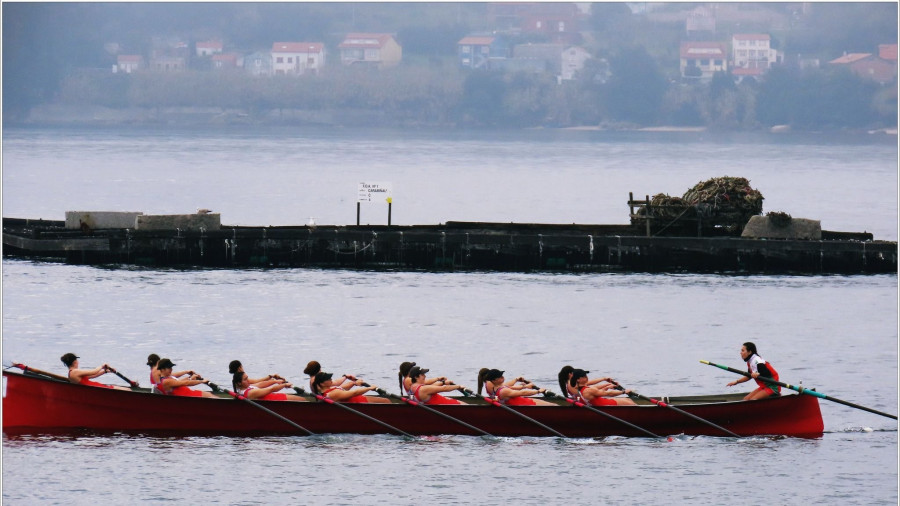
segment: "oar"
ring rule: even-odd
[[[851,407],[869,412],[893,419],[898,420],[897,416],[829,396],[821,393],[814,390],[805,388],[801,386],[796,386],[781,382],[761,375],[757,378],[753,378],[749,372],[743,371],[729,367],[709,362],[701,359],[700,362],[709,365],[754,379],[758,379],[768,383],[778,385],[796,391],[801,394],[809,395],[831,401]]]
[[[12,363],[12,367],[20,368],[23,372],[29,372],[34,374],[41,375],[54,379],[55,379],[69,383],[69,379],[65,377],[52,373],[32,368],[23,364],[19,363]]]
[[[493,405],[504,409],[532,423],[541,427],[551,433],[562,438],[567,438],[567,436],[544,424],[515,410],[508,406],[501,403],[496,400],[486,396],[481,397],[489,403]],[[477,395],[468,389],[463,391],[468,393],[473,396]]]
[[[380,388],[375,391],[383,396],[399,399],[408,404],[419,407],[459,424],[484,435],[494,437],[493,435],[483,430],[473,426],[463,421],[434,409],[418,401],[394,394],[389,393]]]
[[[648,397],[638,393],[632,390],[628,395],[637,397],[648,401],[661,407],[665,407],[671,409],[706,425],[713,427],[733,437],[739,438],[739,435],[719,425],[676,407],[659,400]],[[620,388],[623,387],[614,381],[610,382]]]
[[[129,379],[112,367],[107,367],[108,371],[112,372],[123,380],[127,382],[132,388],[138,388],[140,385],[136,382]]]
[[[578,407],[584,408],[609,418],[618,422],[622,423],[651,437],[658,438],[662,437],[658,435],[632,423],[595,408],[594,407],[577,400],[567,397],[566,401]],[[667,440],[672,441],[671,436]]]
[[[314,435],[314,433],[285,417],[273,411],[242,395],[227,389],[223,390],[236,399],[242,400],[266,412],[271,415],[276,417],[308,435]],[[207,383],[217,391],[221,390],[218,386],[212,383]]]
[[[373,417],[356,410],[344,404],[335,401],[323,395],[313,392],[309,392],[318,400],[342,408],[376,423],[390,430],[407,437],[413,438],[414,436]],[[294,387],[294,390],[301,395],[306,395],[306,392],[302,388]]]

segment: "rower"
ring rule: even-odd
[[[307,402],[307,400],[301,396],[279,392],[281,390],[287,388],[293,388],[292,384],[287,382],[282,379],[273,379],[260,381],[255,384],[252,384],[247,374],[242,371],[237,371],[233,374],[232,385],[235,392],[239,392],[248,399],[254,400],[295,401]]]
[[[587,404],[598,406],[635,405],[635,402],[629,398],[612,398],[625,394],[631,394],[630,390],[618,390],[615,385],[605,382],[595,382],[595,386],[591,386],[590,381],[587,375],[588,371],[580,369],[574,369],[569,384],[576,391],[578,396]]]
[[[313,392],[324,396],[337,402],[360,403],[390,403],[389,399],[382,397],[369,396],[363,395],[367,392],[377,390],[378,387],[371,385],[363,386],[364,382],[360,379],[353,383],[358,387],[346,389],[335,384],[332,380],[333,374],[319,371],[315,376],[313,384]]]
[[[459,386],[445,380],[435,379],[429,383],[425,375],[429,370],[415,366],[409,370],[409,377],[412,381],[410,390],[414,399],[428,405],[445,404],[464,404],[463,402],[440,395],[441,392],[448,392],[456,390],[465,391],[465,387]]]
[[[72,353],[66,353],[61,357],[61,361],[68,367],[68,378],[71,383],[104,388],[132,391],[130,388],[98,383],[90,380],[103,375],[112,371],[108,364],[104,364],[94,369],[80,369],[78,361],[79,357]]]
[[[175,364],[168,358],[164,358],[159,361],[157,365],[160,375],[160,380],[155,387],[163,394],[170,395],[192,397],[208,397],[213,398],[217,397],[212,393],[207,391],[194,390],[189,387],[201,384],[209,384],[209,381],[201,378],[196,374],[192,374],[186,379],[179,379],[171,373]]]
[[[264,377],[253,379],[249,379],[250,384],[257,385],[263,382],[273,380],[280,380],[284,381],[284,378],[277,374],[271,374]],[[244,370],[242,364],[239,360],[232,360],[229,364],[229,374],[234,375],[239,372],[243,374]]]
[[[160,361],[160,357],[156,354],[150,354],[148,357],[147,364],[150,368],[150,381],[151,385],[150,390],[151,393],[161,394],[162,393],[156,386],[159,382],[160,376],[158,368],[158,362]],[[194,372],[190,370],[184,370],[186,371],[172,372],[171,377],[180,378],[184,376],[194,374]]]
[[[532,399],[527,397],[546,392],[546,389],[536,389],[534,385],[525,381],[524,378],[517,378],[508,382],[504,382],[504,372],[497,369],[481,369],[485,372],[479,374],[479,393],[480,393],[483,380],[486,391],[491,397],[496,399],[503,404],[523,406],[552,406],[555,404],[539,399]]]

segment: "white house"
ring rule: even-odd
[[[563,51],[562,56],[560,80],[570,80],[574,78],[577,72],[581,71],[584,67],[586,61],[591,58],[590,53],[583,48],[576,46],[570,46]]]
[[[770,36],[767,34],[734,34],[732,40],[732,53],[733,69],[758,69],[765,71],[778,61],[778,52],[770,47]]]
[[[320,42],[275,42],[272,47],[272,72],[276,75],[302,75],[310,72],[318,75],[320,68],[324,65],[325,59],[324,44]]]

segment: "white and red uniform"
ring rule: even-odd
[[[758,373],[762,376],[778,381],[779,377],[778,373],[772,365],[756,354],[752,354],[747,361],[747,365],[749,373]],[[758,385],[758,390],[766,391],[770,395],[780,395],[780,386],[767,383],[755,377],[754,379]]]

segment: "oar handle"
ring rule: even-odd
[[[137,382],[133,381],[126,377],[111,366],[107,366],[107,370],[114,373],[117,376],[129,384],[133,388],[137,388],[140,386]]]

